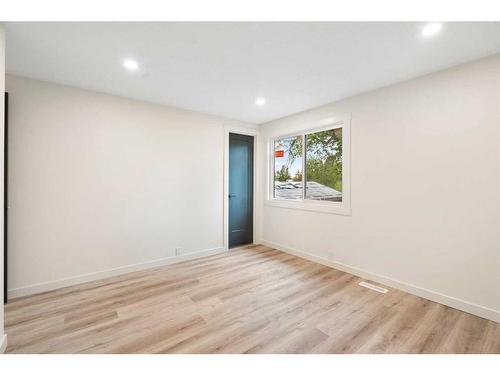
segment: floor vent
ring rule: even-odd
[[[360,286],[373,290],[384,294],[388,292],[388,289],[383,288],[367,282],[364,281],[359,283]]]

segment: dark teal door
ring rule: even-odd
[[[229,136],[229,248],[233,247],[253,243],[253,145],[254,141],[253,137],[249,136],[230,133]]]

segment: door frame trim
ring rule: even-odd
[[[258,160],[259,130],[245,127],[232,126],[226,125],[224,128],[224,164],[223,209],[223,247],[227,252],[229,249],[229,200],[228,196],[229,192],[229,133],[251,136],[254,138],[253,148],[253,242],[258,243],[256,235],[256,217],[258,186],[257,182],[258,178]]]

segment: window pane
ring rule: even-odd
[[[302,174],[302,136],[278,139],[274,143],[274,197],[284,199],[303,199]]]
[[[342,202],[342,129],[338,128],[306,135],[306,199],[333,201]]]

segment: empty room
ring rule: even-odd
[[[134,353],[211,354],[500,354],[500,22],[158,22],[2,22],[0,34],[0,88],[2,92],[4,199],[0,336],[2,353],[11,354],[130,354]]]

